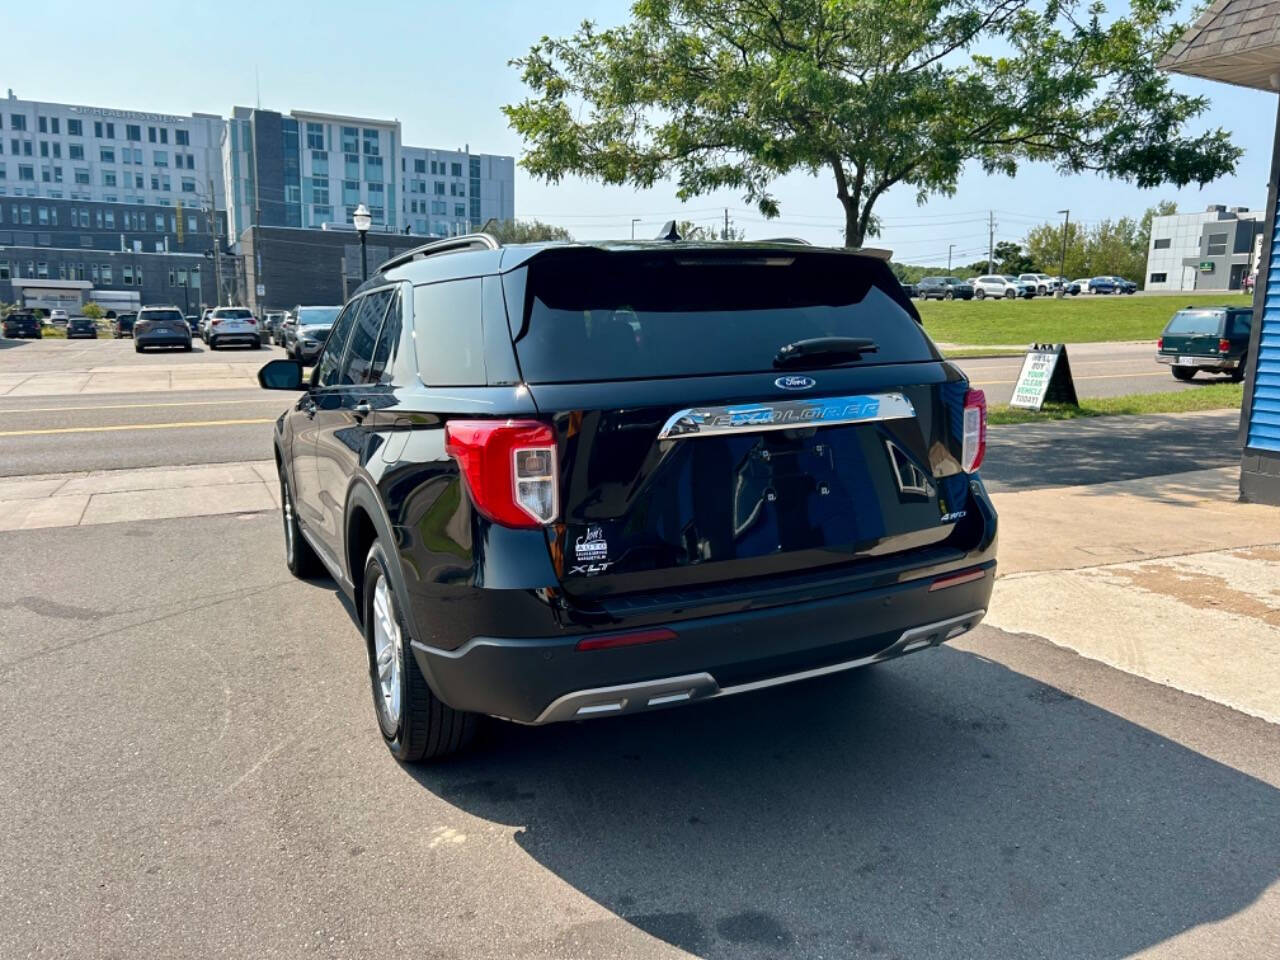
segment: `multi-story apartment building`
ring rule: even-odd
[[[187,206],[209,205],[209,192],[212,181],[214,209],[224,208],[219,172],[223,119],[206,113],[184,116],[18,99],[11,89],[0,103],[0,196],[175,206],[180,200]]]
[[[116,312],[146,303],[170,302],[191,310],[214,299],[211,251],[221,223],[210,224],[204,208],[183,206],[179,199],[171,205],[0,196],[0,301],[47,309],[59,308],[74,311],[89,300]]]
[[[426,236],[447,236],[477,228],[490,218],[504,220],[514,218],[514,158],[403,145],[400,122],[300,111],[288,114],[236,106],[223,137],[223,160],[230,238],[237,243],[249,226],[349,229],[353,212],[360,203],[368,205],[376,232],[406,232]]]

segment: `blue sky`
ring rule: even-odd
[[[507,126],[499,106],[520,99],[525,89],[508,63],[544,34],[564,35],[585,18],[609,25],[627,18],[626,0],[590,0],[549,4],[503,0],[358,4],[318,0],[299,2],[140,3],[92,7],[87,30],[83,3],[50,1],[12,5],[4,14],[6,50],[26,52],[21,70],[0,70],[0,84],[27,98],[173,113],[210,112],[228,115],[232,106],[256,103],[255,67],[264,107],[278,110],[309,109],[401,120],[406,143],[520,155],[521,141]],[[897,260],[943,264],[952,242],[957,264],[985,257],[987,210],[996,210],[997,239],[1020,240],[1028,228],[1068,206],[1074,220],[1090,221],[1140,212],[1160,199],[1174,199],[1187,211],[1215,202],[1259,208],[1264,204],[1276,110],[1275,95],[1179,78],[1179,88],[1208,94],[1213,104],[1204,121],[1227,128],[1246,153],[1236,174],[1203,188],[1145,190],[1093,176],[1063,178],[1048,167],[1026,167],[1013,179],[967,170],[955,195],[918,206],[909,187],[892,191],[876,206],[887,226],[877,244],[894,249]],[[841,219],[830,177],[788,176],[774,186],[783,210],[780,220],[767,224],[734,193],[724,192],[680,204],[670,184],[644,192],[575,180],[552,186],[533,180],[517,169],[516,213],[563,224],[583,240],[626,236],[639,216],[638,235],[653,235],[666,218],[718,221],[725,206],[749,237],[799,235],[818,243],[839,243]]]

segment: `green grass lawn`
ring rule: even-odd
[[[1187,390],[1128,395],[1108,398],[1083,398],[1079,407],[1059,404],[1046,404],[1040,412],[1011,408],[1006,405],[993,405],[988,412],[988,423],[994,425],[1021,424],[1050,419],[1069,419],[1113,415],[1187,412],[1222,409],[1240,409],[1243,398],[1243,383],[1218,382],[1201,385]]]
[[[983,301],[916,301],[926,329],[934,341],[973,346],[988,344],[1016,345],[1034,342],[1057,342],[1070,343],[1133,340],[1156,340],[1175,311],[1189,304],[1200,306],[1220,305],[1247,306],[1252,302],[1249,295],[1185,294],[1173,296],[1081,295],[1058,300],[1051,297],[1012,301],[987,299]]]

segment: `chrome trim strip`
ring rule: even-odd
[[[756,403],[681,409],[668,418],[658,435],[658,440],[673,440],[721,435],[914,418],[916,413],[910,400],[900,393],[886,393],[813,398],[790,398]]]
[[[895,643],[872,655],[825,666],[722,688],[711,674],[705,672],[650,681],[570,692],[554,700],[531,724],[538,725],[572,719],[588,719],[596,716],[630,714],[697,700],[711,699],[759,690],[836,673],[887,660],[930,646],[937,646],[974,628],[985,616],[985,610],[976,610],[966,614],[904,630]]]

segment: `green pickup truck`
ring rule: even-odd
[[[1169,322],[1158,342],[1157,362],[1172,365],[1172,375],[1179,380],[1191,380],[1198,371],[1230,374],[1231,379],[1237,382],[1243,379],[1252,323],[1252,308],[1223,307],[1188,308],[1178,311]]]

